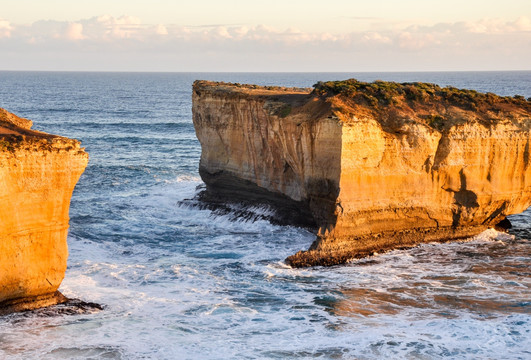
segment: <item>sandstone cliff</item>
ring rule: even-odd
[[[301,213],[317,226],[317,238],[308,251],[289,257],[286,261],[293,266],[332,265],[377,252],[429,241],[443,241],[471,236],[497,224],[508,215],[521,212],[531,204],[531,164],[529,149],[531,134],[531,103],[520,97],[511,98],[420,83],[401,84],[384,82],[366,83],[350,80],[315,84],[315,89],[289,89],[196,81],[193,90],[193,121],[202,149],[200,173],[207,186],[208,199],[265,201],[289,208],[294,223],[300,223]]]
[[[31,121],[20,118],[0,108],[0,201],[2,205],[0,209],[0,314],[52,305],[66,300],[57,290],[64,276],[67,264],[67,235],[70,199],[75,186],[88,162],[88,154],[81,148],[79,141],[31,130]]]

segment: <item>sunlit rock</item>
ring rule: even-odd
[[[193,89],[193,120],[202,151],[199,171],[207,187],[206,200],[261,202],[275,205],[282,210],[287,223],[316,226],[317,238],[308,251],[297,253],[286,260],[293,266],[331,265],[395,248],[409,247],[422,242],[451,240],[472,236],[498,224],[510,214],[522,212],[531,204],[531,163],[529,149],[531,134],[531,103],[518,96],[511,98],[421,83],[401,84],[385,82],[365,83],[350,80],[316,84],[314,89],[296,89],[195,81]]]
[[[0,302],[0,314],[16,311],[33,309],[63,302],[67,299],[57,291],[65,274],[68,254],[67,243],[70,198],[77,182],[88,162],[88,156],[78,141],[62,137],[31,130],[31,121],[20,118],[0,108]]]

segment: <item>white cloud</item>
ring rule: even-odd
[[[441,41],[437,39],[435,35],[430,33],[425,33],[405,31],[398,35],[397,41],[400,48],[408,50],[420,50],[427,47],[435,45],[440,45]]]
[[[295,28],[279,29],[264,25],[209,25],[192,27],[164,24],[144,24],[139,18],[128,16],[116,17],[105,15],[73,22],[49,21],[39,21],[29,25],[15,25],[6,20],[0,20],[0,45],[13,53],[22,52],[56,51],[63,53],[93,53],[102,56],[109,54],[119,57],[120,53],[140,53],[159,54],[159,59],[175,54],[196,54],[198,58],[207,53],[210,59],[214,56],[226,58],[228,63],[234,62],[235,66],[246,58],[257,56],[267,65],[267,59],[288,59],[294,64],[311,60],[327,64],[334,59],[343,59],[345,65],[352,59],[368,68],[377,64],[397,64],[400,60],[405,64],[425,64],[428,58],[433,66],[444,66],[449,63],[473,63],[488,58],[489,64],[499,60],[502,68],[505,61],[512,61],[512,67],[529,68],[528,60],[531,56],[531,20],[524,16],[510,21],[499,19],[484,19],[474,22],[439,23],[429,26],[412,25],[375,30],[336,34],[321,32],[306,32]],[[0,58],[0,68],[5,68],[4,61]],[[342,54],[331,57],[329,53]]]
[[[473,33],[494,34],[504,34],[518,32],[522,32],[531,31],[531,20],[528,18],[523,16],[513,21],[505,21],[501,19],[483,19],[479,21],[475,22],[466,22],[465,26],[468,31]]]
[[[531,19],[530,19],[526,17],[522,16],[512,23],[512,24],[517,30],[522,31],[531,31]]]
[[[225,26],[218,26],[210,31],[209,33],[208,31],[208,35],[213,37],[215,39],[232,39],[233,37]]]
[[[11,32],[13,29],[9,21],[1,19],[0,20],[0,38],[7,38],[11,36]]]
[[[377,43],[388,44],[392,42],[391,38],[388,37],[383,35],[378,32],[368,32],[363,35],[363,41],[370,43]]]
[[[83,24],[79,23],[71,23],[67,25],[66,34],[66,38],[70,40],[81,40],[85,38],[83,34]]]
[[[232,29],[233,37],[236,38],[240,39],[244,37],[248,34],[249,30],[250,29],[246,26],[241,26]]]
[[[168,35],[168,31],[166,27],[162,24],[158,24],[156,27],[155,32],[158,35]]]
[[[430,26],[422,26],[412,25],[401,29],[358,32],[347,34],[316,33],[304,32],[296,28],[278,29],[263,25],[252,26],[234,25],[217,25],[198,27],[171,26],[162,24],[153,25],[145,24],[138,18],[129,16],[115,17],[104,15],[74,22],[39,21],[27,26],[19,25],[15,26],[6,20],[0,20],[0,37],[14,37],[23,39],[35,38],[44,41],[48,39],[85,40],[96,41],[119,41],[125,39],[144,41],[151,39],[154,35],[172,39],[185,39],[191,41],[230,40],[235,42],[248,41],[284,44],[299,44],[321,42],[361,42],[367,44],[385,44],[407,49],[420,49],[432,44],[443,44],[443,40],[472,34],[499,35],[519,34],[524,37],[529,37],[531,30],[531,20],[525,16],[512,21],[506,21],[499,19],[484,19],[474,22],[441,23]]]
[[[93,36],[101,36],[102,32],[105,39],[126,39],[138,37],[143,35],[143,31],[145,28],[142,24],[140,19],[130,16],[124,16],[117,18],[108,15],[104,15],[99,17],[93,18],[85,22],[95,31]]]

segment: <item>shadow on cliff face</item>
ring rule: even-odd
[[[463,209],[469,211],[480,207],[477,201],[477,195],[472,191],[467,189],[467,179],[462,168],[459,173],[461,185],[459,191],[454,191],[454,198],[456,207],[453,211],[453,221],[452,226],[456,228],[461,225],[463,212]],[[446,191],[452,192],[452,190],[448,189]]]
[[[321,234],[319,235],[323,235],[332,231],[337,221],[338,213],[337,215],[336,207],[341,205],[336,204],[339,194],[339,185],[335,182],[329,179],[317,179],[307,184],[309,196],[309,208],[310,206],[312,216]],[[315,248],[320,240],[320,237],[312,244],[311,248]]]

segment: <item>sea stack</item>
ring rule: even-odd
[[[444,241],[470,237],[502,222],[508,215],[522,212],[531,205],[531,102],[520,96],[505,97],[425,83],[361,82],[352,80],[317,83],[313,89],[284,88],[196,81],[193,86],[193,121],[202,149],[199,172],[207,188],[204,198],[219,201],[237,201],[264,202],[289,211],[286,220],[301,224],[301,217],[314,224],[317,237],[308,251],[301,251],[285,260],[292,266],[333,265],[387,250],[413,246],[421,242]]]
[[[57,290],[64,277],[68,258],[67,239],[70,200],[75,186],[88,163],[88,155],[80,145],[79,141],[31,130],[32,122],[0,109],[0,198],[2,206],[0,208],[0,315],[16,311],[29,310],[65,302],[66,298]]]

